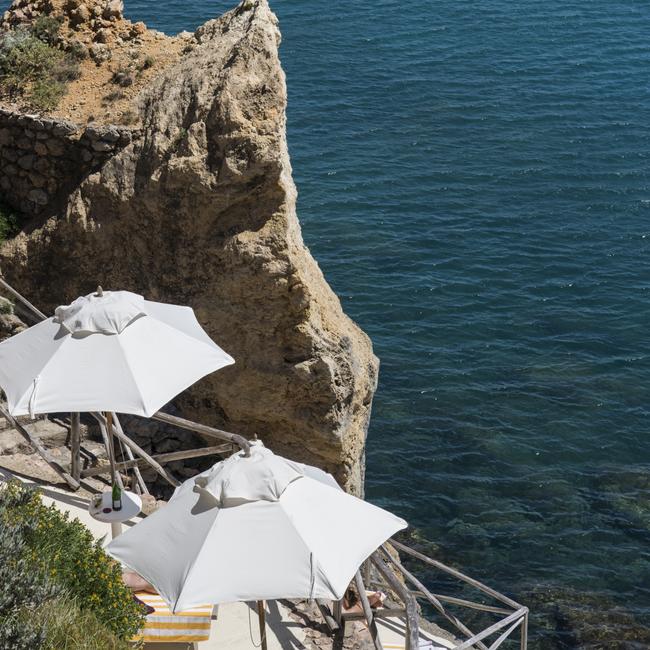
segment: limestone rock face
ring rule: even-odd
[[[86,176],[70,193],[63,213],[38,222],[0,249],[0,264],[7,279],[46,311],[96,287],[131,289],[155,300],[191,305],[208,333],[236,359],[236,364],[199,382],[175,402],[184,415],[246,435],[256,434],[275,451],[331,470],[351,492],[362,492],[364,444],[378,367],[369,339],[345,314],[301,238],[285,132],[286,86],[278,55],[279,34],[277,23],[265,0],[246,0],[235,10],[198,28],[191,49],[138,96],[143,129],[93,173]]]

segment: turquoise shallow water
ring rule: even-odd
[[[276,0],[283,35],[282,58],[289,86],[288,135],[305,238],[347,311],[371,336],[383,366],[368,443],[368,498],[403,515],[440,549],[441,558],[530,604],[534,612],[533,648],[587,647],[590,615],[597,623],[614,600],[625,609],[603,625],[604,649],[650,625],[650,468],[649,403],[650,247],[650,5],[630,0],[479,2],[424,1],[325,2]],[[127,15],[170,33],[191,28],[231,7],[230,2],[127,1]]]

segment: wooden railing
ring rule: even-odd
[[[417,636],[412,632],[415,625],[413,615],[409,613],[414,598],[425,602],[448,623],[455,628],[454,636],[461,639],[453,646],[455,650],[495,650],[519,631],[519,645],[522,650],[526,650],[528,637],[528,608],[475,579],[395,540],[391,540],[391,544],[402,557],[390,552],[385,544],[371,558],[371,562],[383,578],[392,567],[392,573],[401,576],[400,589],[394,589],[394,583],[387,585],[402,599],[409,643],[406,648],[413,649],[418,647]],[[419,561],[428,569],[432,568],[474,589],[493,600],[498,604],[477,602],[445,594],[432,593],[417,576],[403,565],[406,557],[412,561]],[[449,609],[449,605],[499,616],[500,620],[475,633],[453,613]],[[496,636],[488,647],[488,639]]]
[[[496,650],[508,639],[515,639],[521,650],[527,650],[528,624],[528,609],[515,601],[482,583],[393,539],[371,555],[355,578],[355,584],[362,604],[362,613],[344,612],[340,601],[329,604],[324,601],[318,601],[319,608],[331,633],[343,640],[346,623],[357,620],[365,620],[376,650],[383,650],[377,622],[399,619],[404,622],[405,650],[417,650],[428,637],[421,633],[421,611],[417,601],[425,602],[442,619],[440,628],[447,632],[454,650]],[[428,572],[432,568],[474,589],[493,600],[498,604],[487,604],[444,594],[434,593],[411,571],[404,566],[405,558],[424,564]],[[449,610],[449,605],[500,616],[499,620],[478,632],[474,632],[455,614]],[[383,589],[390,595],[385,607],[372,609],[366,596],[365,586],[374,589]]]

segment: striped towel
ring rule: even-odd
[[[143,641],[147,643],[164,642],[181,642],[190,643],[204,641],[209,639],[213,606],[209,604],[197,606],[184,611],[173,614],[160,595],[143,592],[139,592],[135,595],[142,601],[156,610],[147,616],[144,628],[140,634],[133,638],[134,641]]]

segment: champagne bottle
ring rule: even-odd
[[[117,483],[118,482],[114,482],[112,488],[112,504],[113,510],[118,511],[122,509],[122,493],[121,489]]]

